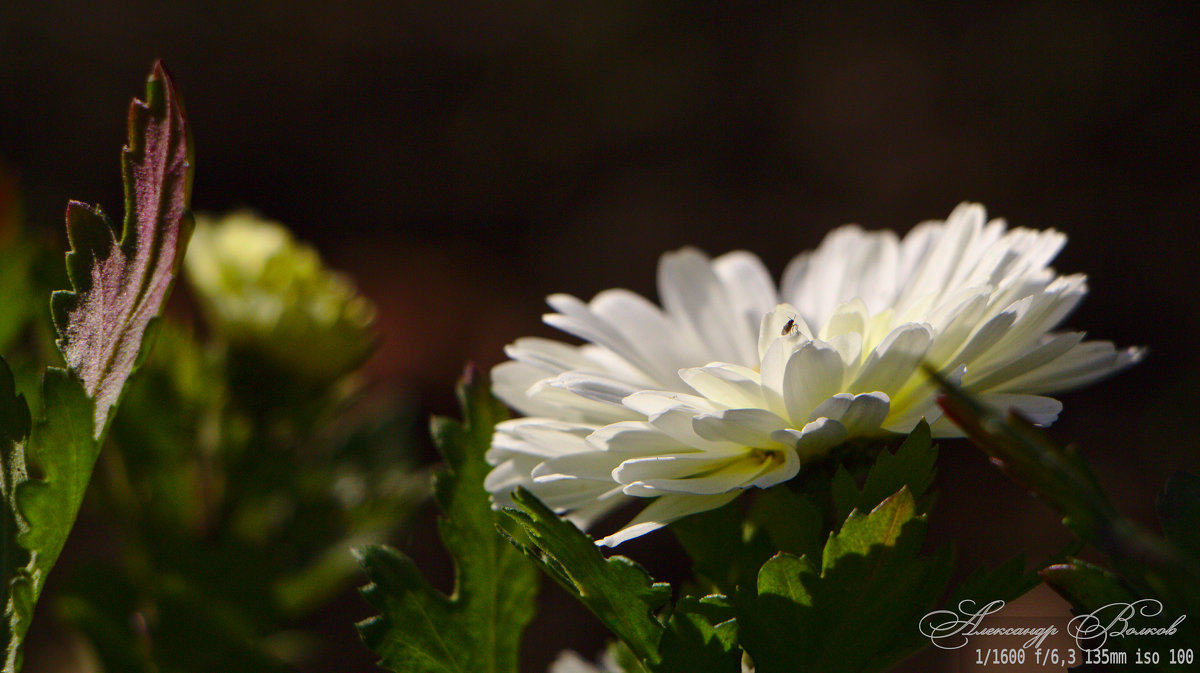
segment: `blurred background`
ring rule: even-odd
[[[960,200],[978,201],[1014,226],[1061,229],[1071,238],[1055,267],[1089,274],[1091,295],[1066,323],[1097,338],[1150,347],[1146,361],[1114,380],[1069,395],[1054,434],[1084,446],[1105,487],[1128,513],[1152,526],[1154,498],[1172,470],[1200,471],[1200,351],[1200,288],[1195,278],[1200,225],[1200,13],[1190,3],[935,3],[918,10],[869,3],[541,2],[118,2],[47,2],[0,5],[0,160],[18,175],[29,225],[59,235],[68,197],[121,211],[118,148],[125,143],[125,110],[156,57],[166,61],[186,102],[197,146],[194,208],[207,212],[249,207],[287,224],[377,303],[382,344],[367,367],[374,386],[413,401],[420,414],[456,414],[452,386],[467,360],[488,368],[503,359],[503,345],[522,335],[553,336],[540,322],[545,294],[564,291],[587,299],[605,287],[626,287],[653,297],[656,260],[665,251],[692,244],[715,255],[736,248],[756,252],[777,275],[789,259],[844,222],[905,231],[921,220],[944,218]],[[964,441],[943,444],[939,504],[930,522],[937,540],[957,539],[960,564],[967,569],[1021,552],[1041,560],[1069,539],[1050,511],[1008,482]],[[539,671],[564,646],[595,654],[604,636],[586,612],[550,586],[526,641],[525,671]],[[374,671],[350,624],[372,611],[349,591],[313,623],[329,635],[330,651],[312,670]],[[450,577],[427,510],[396,545],[413,555],[446,587]],[[621,548],[663,579],[679,575],[680,552],[667,534]],[[1010,611],[1066,615],[1065,604],[1041,591]],[[29,671],[63,653],[52,636],[34,634]],[[912,670],[938,670],[951,660],[924,654]]]

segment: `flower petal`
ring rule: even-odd
[[[896,328],[884,340],[867,358],[857,376],[847,388],[851,392],[898,391],[916,372],[932,341],[931,331],[927,325],[910,323]]]
[[[705,496],[686,494],[672,494],[660,496],[624,527],[615,533],[595,542],[599,546],[614,547],[624,542],[665,526],[674,521],[693,514],[718,508],[730,502],[738,496],[741,491],[734,491],[729,493]]]
[[[812,341],[793,352],[788,361],[783,379],[783,399],[787,414],[793,425],[809,421],[817,405],[843,389],[845,367],[840,354],[831,345],[818,341]]]
[[[788,427],[787,421],[765,409],[746,408],[732,409],[695,417],[693,421],[693,427],[697,435],[711,441],[727,441],[753,448],[769,448],[776,446],[770,434],[778,429]]]
[[[731,320],[727,309],[732,303],[723,284],[714,271],[707,257],[695,249],[686,248],[677,252],[664,255],[660,264],[658,280],[659,294],[668,315],[685,332],[696,336],[710,354],[708,359],[747,365],[755,364],[754,348],[757,323],[747,324],[741,316]]]

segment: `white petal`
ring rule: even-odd
[[[490,471],[484,481],[484,487],[492,496],[492,500],[495,507],[516,507],[511,498],[511,492],[522,486],[528,488],[532,486],[532,480],[529,475],[531,467],[537,464],[537,459],[529,457],[515,457],[498,464]]]
[[[847,389],[852,392],[870,392],[874,391],[897,392],[916,372],[933,338],[927,325],[909,323],[896,328],[884,340],[868,357],[858,375]]]
[[[773,280],[760,259],[752,253],[737,251],[718,256],[712,263],[713,270],[725,286],[732,303],[731,308],[735,315],[739,315],[752,330],[758,326],[762,317],[773,310],[779,301]]]
[[[704,496],[685,494],[672,494],[659,497],[621,530],[596,542],[598,546],[614,547],[624,542],[665,526],[674,521],[693,514],[718,508],[735,499],[741,491],[735,491],[724,494]]]
[[[594,522],[599,520],[611,512],[631,502],[633,498],[626,496],[618,486],[595,497],[595,501],[577,507],[566,513],[564,517],[578,528],[585,530],[591,527]]]
[[[537,484],[567,479],[583,479],[613,483],[612,472],[626,459],[641,454],[597,450],[580,453],[575,453],[547,459],[530,471],[531,477]]]
[[[980,395],[981,402],[995,409],[1003,411],[1010,409],[1015,409],[1035,424],[1045,426],[1052,424],[1057,418],[1062,409],[1062,403],[1052,398],[1034,395],[1014,394],[994,394]]]
[[[940,389],[933,379],[926,378],[915,386],[911,386],[899,395],[892,398],[890,416],[883,422],[883,429],[892,432],[908,434],[923,417],[931,425],[944,415],[935,401]],[[940,372],[952,384],[959,385],[966,370],[966,365],[961,365],[954,370]]]
[[[812,338],[812,330],[797,310],[789,304],[783,303],[778,305],[770,312],[763,316],[760,324],[758,346],[759,359],[763,358],[773,344],[781,340],[788,344],[796,344]]]
[[[723,284],[714,271],[708,258],[696,250],[687,248],[663,256],[659,268],[659,294],[666,312],[674,322],[687,332],[696,336],[705,347],[710,359],[747,365],[754,364],[754,345],[756,335],[752,325],[748,325],[741,319],[731,320],[728,311],[731,301]]]
[[[594,426],[566,423],[554,419],[532,418],[526,417],[504,421],[496,425],[492,446],[489,452],[500,452],[521,453],[538,456],[543,458],[592,450],[585,438],[594,430]]]
[[[698,413],[708,413],[719,410],[718,406],[706,398],[695,395],[662,391],[641,391],[624,398],[623,403],[626,407],[638,413],[651,417],[669,409],[682,408]]]
[[[681,330],[655,305],[640,295],[624,290],[617,289],[600,292],[589,304],[590,310],[607,322],[637,349],[641,358],[653,364],[660,382],[678,387],[672,373],[683,367],[692,366],[708,361],[711,357],[693,335]]]
[[[548,673],[607,673],[606,669],[600,667],[588,661],[573,651],[563,650],[558,655],[555,660],[551,663]]]
[[[858,333],[849,333],[832,338],[828,342],[841,356],[847,368],[853,369],[857,369],[862,358],[863,352],[863,342],[862,335]]]
[[[861,299],[855,298],[836,307],[819,333],[820,340],[828,341],[839,335],[855,333],[865,336],[870,319],[865,303]]]
[[[533,337],[524,337],[505,347],[505,354],[513,360],[517,360],[542,370],[547,375],[555,375],[564,371],[576,369],[586,370],[594,367],[594,363],[588,360],[582,353],[579,347],[548,339]]]
[[[650,424],[656,429],[668,435],[680,443],[684,445],[707,451],[714,451],[727,449],[733,447],[738,447],[742,445],[726,440],[711,440],[698,436],[693,427],[693,423],[696,413],[685,408],[677,407],[668,409],[654,415],[650,419]]]
[[[1011,328],[989,350],[985,357],[980,358],[980,364],[991,366],[1022,354],[1032,348],[1049,330],[1054,328],[1077,304],[1087,292],[1084,276],[1077,275],[1057,279],[1042,293],[1032,297],[1025,310],[1018,311],[1016,319]]]
[[[577,372],[566,372],[555,377],[543,380],[542,385],[558,388],[569,391],[588,400],[621,408],[623,399],[642,390],[626,382],[596,374]]]
[[[1056,360],[1081,343],[1084,337],[1082,332],[1046,335],[1041,344],[1034,348],[1005,363],[995,365],[988,370],[973,369],[966,378],[965,385],[974,391],[986,391],[994,389],[1011,380]]]
[[[750,487],[765,477],[772,484],[791,478],[798,471],[799,463],[790,448],[775,452],[757,452],[744,450],[737,455],[727,456],[715,456],[704,454],[681,454],[650,457],[626,461],[613,472],[613,479],[626,485],[623,490],[628,496],[653,497],[667,493],[690,493],[700,495],[712,495]]]
[[[890,400],[886,394],[879,392],[874,392],[855,395],[850,405],[840,417],[836,418],[846,429],[849,436],[854,437],[877,431],[883,421],[887,417],[890,407]]]
[[[847,439],[847,433],[845,428],[840,422],[823,416],[809,423],[799,430],[788,428],[776,432],[774,438],[782,443],[791,445],[801,461],[807,461],[824,456],[829,450]]]
[[[928,321],[934,329],[934,340],[927,354],[927,360],[937,366],[952,362],[965,345],[967,340],[979,325],[988,306],[990,295],[989,288],[968,287],[960,294],[961,300],[953,299],[930,316]]]
[[[999,392],[1021,391],[1031,393],[1060,392],[1070,390],[1113,374],[1141,360],[1145,353],[1143,349],[1131,348],[1118,352],[1110,341],[1092,341],[1079,344],[1067,353],[1033,371],[1007,381],[998,387]]]
[[[1006,310],[987,320],[971,337],[967,343],[955,357],[955,361],[970,365],[978,358],[982,357],[990,348],[1002,338],[1016,320],[1018,313],[1030,302],[1028,297],[1010,306]]]
[[[770,434],[778,429],[788,427],[789,423],[777,415],[764,409],[732,409],[694,418],[693,427],[697,435],[712,441],[724,440],[745,446],[757,448],[767,448],[775,446]]]
[[[679,372],[680,378],[699,394],[721,405],[729,407],[759,407],[764,405],[763,392],[758,373],[748,368],[729,364],[714,363],[707,366],[684,369]]]
[[[916,266],[903,292],[896,302],[896,306],[903,306],[931,294],[939,294],[951,285],[951,281],[959,271],[964,254],[976,237],[982,233],[985,217],[983,209],[977,204],[960,204],[950,215],[940,233]]]
[[[629,362],[663,387],[671,387],[674,373],[678,368],[646,356],[642,343],[632,342],[614,325],[597,315],[586,305],[575,297],[563,294],[548,296],[547,303],[559,313],[545,314],[542,319],[546,324],[608,349]]]
[[[644,456],[695,450],[719,450],[732,444],[726,443],[699,446],[693,441],[683,441],[646,422],[626,422],[607,425],[598,429],[586,438],[588,445],[596,449],[620,455],[626,458],[636,455]],[[680,412],[677,416],[687,419],[689,426],[692,415]],[[686,440],[698,439],[692,432],[685,436]]]
[[[599,481],[580,479],[571,480],[535,481],[534,485],[526,488],[548,507],[560,514],[590,505],[599,500],[624,495],[619,485],[615,485],[611,480]],[[608,510],[620,504],[620,500],[611,503]]]
[[[792,425],[808,421],[814,408],[823,401],[842,390],[845,368],[840,354],[831,346],[823,342],[813,341],[796,350],[788,360],[783,381],[783,401]]]
[[[584,420],[587,412],[583,409],[576,409],[569,405],[564,406],[552,401],[531,397],[529,393],[531,388],[547,377],[546,371],[522,362],[507,361],[497,365],[491,370],[492,388],[493,394],[505,404],[526,416],[555,416],[568,420]]]
[[[529,396],[557,411],[545,415],[579,420],[597,425],[631,419],[636,416],[628,408],[613,404],[609,401],[602,401],[581,395],[564,385],[556,385],[556,381],[561,382],[557,379],[543,379],[535,383],[528,392]]]

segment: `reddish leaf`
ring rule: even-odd
[[[67,254],[67,268],[73,291],[57,291],[52,298],[53,317],[59,334],[58,344],[70,369],[82,380],[87,395],[95,401],[93,436],[101,437],[109,414],[137,360],[148,324],[158,315],[174,281],[193,225],[189,207],[192,177],[192,145],[184,114],[170,78],[159,62],[148,79],[146,101],[133,100],[129,113],[129,144],[124,148],[122,164],[125,189],[125,215],[120,241],[103,210],[73,201],[68,205],[66,219],[72,251]]]

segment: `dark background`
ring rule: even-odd
[[[1083,444],[1110,493],[1136,518],[1152,524],[1152,501],[1171,470],[1200,471],[1200,379],[1196,225],[1200,216],[1199,19],[1191,3],[930,4],[919,11],[856,3],[569,2],[289,2],[43,2],[0,5],[0,160],[19,170],[30,222],[57,231],[68,197],[120,208],[118,149],[125,141],[124,113],[155,58],[164,58],[186,100],[198,151],[194,206],[212,212],[246,205],[287,223],[351,274],[379,307],[384,344],[369,366],[379,383],[419,399],[428,412],[453,413],[452,385],[466,359],[488,367],[503,359],[502,345],[524,334],[552,334],[539,323],[544,295],[561,291],[587,298],[605,287],[624,286],[652,296],[656,259],[665,251],[690,243],[715,254],[738,248],[755,251],[777,275],[788,259],[846,221],[905,231],[921,219],[944,218],[959,200],[978,200],[1015,226],[1056,227],[1071,236],[1056,268],[1090,274],[1091,295],[1066,324],[1122,345],[1148,344],[1149,359],[1118,379],[1063,397],[1067,407],[1054,433]],[[954,537],[966,568],[1025,550],[1036,560],[1068,539],[1049,510],[1004,480],[966,442],[945,443],[932,529],[939,539]],[[563,646],[593,654],[603,639],[589,616],[554,590],[528,637],[526,671],[538,671]],[[349,626],[370,611],[351,593],[321,621],[336,652],[316,670],[372,671]],[[622,549],[668,577],[678,553],[665,533]],[[399,545],[423,558],[436,542],[426,521]],[[1066,614],[1062,604],[1041,593],[1025,604],[1032,613]]]

